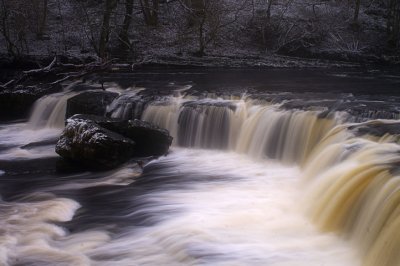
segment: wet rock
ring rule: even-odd
[[[137,120],[123,120],[92,115],[76,115],[71,118],[76,119],[91,121],[98,124],[101,127],[117,133],[132,140],[136,143],[134,155],[139,157],[152,156],[158,156],[166,154],[168,151],[173,139],[169,134],[168,130],[162,129],[148,122]]]
[[[138,156],[156,156],[163,155],[167,153],[172,142],[172,138],[167,130],[158,127],[148,122],[142,121],[136,119],[127,121],[126,125],[120,129],[115,130],[125,136],[135,141],[136,142],[135,155]]]
[[[386,135],[397,136],[398,139],[400,135],[400,123],[396,121],[373,120],[368,122],[352,125],[347,128],[357,136],[364,136],[368,135],[378,137],[382,137]]]
[[[107,107],[118,95],[117,93],[105,91],[97,91],[87,91],[79,94],[69,99],[67,102],[66,119],[76,114],[89,114],[102,116],[105,115]]]
[[[77,117],[73,117],[67,120],[67,124],[56,145],[56,152],[65,159],[79,163],[90,168],[101,170],[113,168],[127,161],[133,156],[135,144],[134,141],[119,134],[111,131],[88,119],[84,119]]]
[[[107,110],[107,116],[117,117],[123,119],[137,119],[141,117],[147,103],[153,99],[149,97],[144,97],[136,95],[136,93],[132,92],[131,93],[127,92],[127,93],[121,95],[113,101],[110,105]]]

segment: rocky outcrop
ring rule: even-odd
[[[52,86],[39,85],[35,86],[30,86],[24,87],[20,86],[10,89],[5,89],[3,91],[0,87],[0,121],[3,120],[4,121],[8,120],[26,118],[28,115],[31,108],[35,101],[44,95],[57,92],[61,90],[61,86],[56,85]]]
[[[105,91],[99,91],[87,91],[79,94],[69,99],[67,103],[66,118],[68,118],[76,114],[86,114],[97,115],[101,116],[105,115],[107,107],[118,95],[117,93]]]
[[[134,149],[135,145],[134,141],[119,134],[111,131],[100,126],[94,122],[87,119],[82,119],[78,117],[73,117],[67,120],[67,124],[63,132],[56,145],[56,152],[65,159],[76,162],[85,166],[96,169],[107,169],[115,167],[131,158],[134,153]]]
[[[135,149],[135,156],[158,156],[166,154],[172,142],[172,138],[167,130],[160,128],[150,123],[136,119],[134,120],[123,120],[92,115],[76,115],[72,118],[77,118],[95,122],[100,126],[111,131],[133,140],[136,144]]]
[[[64,158],[68,160],[77,162],[87,167],[98,169],[107,169],[112,168],[134,157],[160,156],[166,154],[172,142],[172,138],[168,131],[157,127],[149,123],[137,120],[122,120],[92,115],[83,115],[79,114],[67,119],[66,126],[56,146],[56,152]]]

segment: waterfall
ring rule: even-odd
[[[306,204],[309,216],[322,231],[334,231],[348,239],[360,250],[366,266],[382,265],[387,266],[398,265],[400,258],[398,251],[400,247],[400,185],[399,164],[400,160],[399,133],[398,127],[390,132],[390,126],[399,123],[395,120],[378,120],[352,124],[345,121],[365,121],[366,113],[370,119],[380,117],[376,111],[365,111],[360,119],[342,112],[333,112],[334,115],[323,115],[325,111],[315,110],[283,109],[280,104],[256,101],[248,99],[207,99],[199,100],[171,98],[164,102],[150,103],[144,111],[142,118],[170,130],[177,146],[229,150],[247,154],[255,158],[265,158],[274,159],[287,164],[298,163],[303,169],[303,180],[306,185]],[[385,113],[384,117],[397,118],[398,114],[389,115]]]
[[[235,151],[248,154],[256,158],[265,158],[276,159],[286,163],[303,162],[312,149],[327,132],[336,124],[336,120],[332,118],[320,118],[320,111],[284,110],[277,104],[261,104],[255,101],[242,99],[236,100],[211,99],[193,100],[178,99],[173,97],[165,101],[150,103],[143,112],[142,119],[169,130],[174,139],[176,145],[184,147],[209,148]]]
[[[49,128],[63,128],[65,121],[65,116],[67,104],[67,100],[72,97],[78,94],[77,92],[64,92],[60,93],[57,93],[44,96],[35,102],[32,111],[27,127],[32,129]]]
[[[135,89],[127,89],[108,106],[107,110],[107,114],[113,118],[132,119],[138,119],[141,115],[145,106],[145,102],[141,100],[141,97],[136,94],[145,89],[141,88],[137,88]]]
[[[361,109],[348,110],[335,107],[330,109],[325,106],[318,108],[306,106],[302,108],[287,104],[286,100],[269,100],[247,97],[227,96],[219,97],[214,94],[204,94],[200,96],[191,96],[139,95],[137,90],[120,95],[108,108],[107,116],[126,119],[140,118],[168,130],[173,137],[173,146],[203,149],[213,149],[248,155],[257,162],[264,159],[286,165],[297,165],[301,169],[305,212],[321,231],[334,232],[346,239],[359,250],[365,266],[390,266],[399,264],[400,234],[400,127],[397,120],[370,120],[382,118],[399,119],[398,112],[382,112],[377,109]],[[66,102],[75,93],[60,93],[44,97],[37,101],[28,125],[32,128],[49,127],[63,127]],[[206,151],[197,151],[203,155]]]
[[[379,265],[387,266],[398,265],[400,258],[398,251],[400,247],[400,184],[399,166],[400,158],[400,136],[384,134],[380,137],[374,132],[359,136],[350,130],[354,127],[373,126],[376,130],[378,125],[384,128],[398,125],[398,121],[373,121],[359,125],[342,125],[332,130],[318,146],[308,160],[303,173],[307,188],[306,192],[307,198],[306,203],[309,215],[321,230],[337,232],[347,238],[357,246],[364,258],[364,265],[370,266]]]

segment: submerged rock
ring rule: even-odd
[[[149,123],[137,120],[122,120],[92,115],[87,115],[77,114],[67,120],[66,126],[56,146],[56,152],[64,158],[95,169],[107,169],[112,168],[134,157],[160,156],[166,154],[172,142],[172,138],[167,130],[159,128]]]
[[[97,91],[87,91],[79,94],[67,100],[66,119],[76,114],[89,114],[103,116],[106,112],[107,107],[118,95],[118,93],[110,92],[106,91]]]
[[[63,132],[56,145],[56,152],[65,159],[77,162],[85,166],[96,169],[107,169],[115,167],[125,162],[131,158],[134,153],[134,149],[135,145],[134,141],[119,134],[111,131],[100,126],[94,122],[86,119],[81,119],[78,117],[74,117],[67,120],[67,124]]]

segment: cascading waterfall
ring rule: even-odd
[[[120,95],[108,108],[107,116],[126,119],[139,118],[169,130],[174,139],[173,153],[148,164],[142,179],[128,181],[133,184],[127,194],[137,197],[121,202],[145,202],[140,210],[140,204],[129,205],[131,213],[117,214],[118,219],[137,215],[153,225],[148,227],[134,226],[135,233],[131,236],[130,228],[114,238],[103,227],[97,231],[68,235],[64,231],[57,233],[57,239],[45,235],[57,248],[45,243],[40,248],[51,250],[58,259],[81,265],[118,263],[129,266],[133,258],[140,264],[206,264],[223,265],[230,264],[249,265],[255,262],[272,265],[318,265],[327,256],[331,259],[341,253],[326,265],[338,265],[345,261],[350,265],[358,264],[346,244],[356,247],[365,266],[392,266],[400,264],[400,232],[400,138],[396,120],[377,120],[365,122],[366,118],[375,118],[380,112],[372,111],[358,118],[342,110],[338,111],[325,108],[287,108],[284,101],[257,100],[246,95],[218,97],[212,94],[197,96],[161,96],[153,97],[140,95],[141,90],[131,90]],[[63,127],[67,99],[77,93],[60,93],[41,98],[36,104],[28,125],[35,130],[41,127]],[[319,233],[308,227],[298,231],[306,222],[303,216],[294,209],[300,191],[306,215],[323,231],[334,232],[349,241],[329,255],[321,251],[307,256],[297,249],[309,240],[313,249],[317,246],[337,247],[339,240],[328,234],[322,240]],[[24,241],[24,235],[18,235],[19,241],[6,242],[19,251],[12,254],[13,258],[24,257],[27,263],[46,253],[32,248],[19,247],[19,243]],[[46,217],[38,222],[47,226],[47,220],[69,221],[80,203],[61,197],[55,202],[70,210],[65,217]],[[158,225],[145,212],[175,214]],[[80,187],[75,184],[53,186],[52,192],[68,188]],[[299,169],[292,165],[301,167],[301,189],[293,179]],[[76,255],[74,242],[85,243],[85,248]],[[93,178],[80,177],[85,186],[90,187]],[[241,230],[256,240],[256,244],[242,237]],[[264,243],[265,239],[279,239],[276,244]],[[18,232],[8,220],[4,225]],[[7,255],[1,255],[0,262],[7,262]],[[257,210],[246,211],[249,206],[257,206]],[[51,199],[44,201],[44,207],[52,203]],[[218,216],[225,210],[230,210],[226,216]],[[398,114],[389,115],[385,113],[385,117],[396,118]],[[122,175],[125,182],[131,175]],[[285,254],[291,251],[300,257]],[[33,234],[39,229],[33,225]],[[287,244],[288,240],[299,243]],[[223,245],[228,251],[221,250]]]
[[[143,112],[142,119],[168,129],[174,137],[174,142],[177,146],[229,150],[250,155],[255,158],[264,158],[275,159],[288,164],[299,163],[304,169],[304,181],[307,185],[308,212],[313,221],[323,230],[339,232],[358,246],[364,258],[364,265],[398,265],[400,258],[398,251],[400,247],[400,176],[392,171],[393,165],[398,165],[400,161],[400,149],[395,136],[386,135],[379,138],[356,136],[350,132],[348,124],[338,125],[346,119],[341,111],[327,116],[321,111],[287,110],[280,108],[280,104],[273,104],[243,99],[208,99],[198,100],[170,97],[168,100],[150,103]],[[374,118],[382,112],[370,111],[367,116]],[[358,121],[357,117],[352,116],[348,121]],[[365,121],[365,112],[360,120]],[[397,117],[396,113],[390,117]]]
[[[150,103],[143,112],[142,119],[169,130],[177,145],[184,147],[206,148],[230,150],[251,155],[251,157],[276,159],[286,163],[303,162],[312,149],[319,141],[336,123],[335,118],[319,118],[321,112],[317,111],[285,110],[280,109],[278,104],[262,104],[249,100],[215,100],[211,99],[192,101],[179,98],[172,98],[165,102]]]
[[[399,264],[400,258],[398,251],[400,247],[400,180],[399,169],[400,155],[399,136],[384,134],[380,136],[372,136],[367,134],[363,136],[356,136],[349,131],[349,125],[337,127],[328,134],[315,150],[304,170],[304,178],[307,184],[307,198],[308,211],[313,220],[322,230],[338,232],[348,238],[358,246],[364,258],[364,266],[383,265],[387,266]],[[384,127],[391,124],[397,125],[397,122],[389,121],[372,121],[368,124],[380,124]]]
[[[46,127],[49,128],[64,128],[64,123],[67,104],[67,100],[72,97],[78,94],[77,92],[62,92],[44,96],[35,102],[32,113],[29,119],[28,127],[32,129],[38,129]]]

